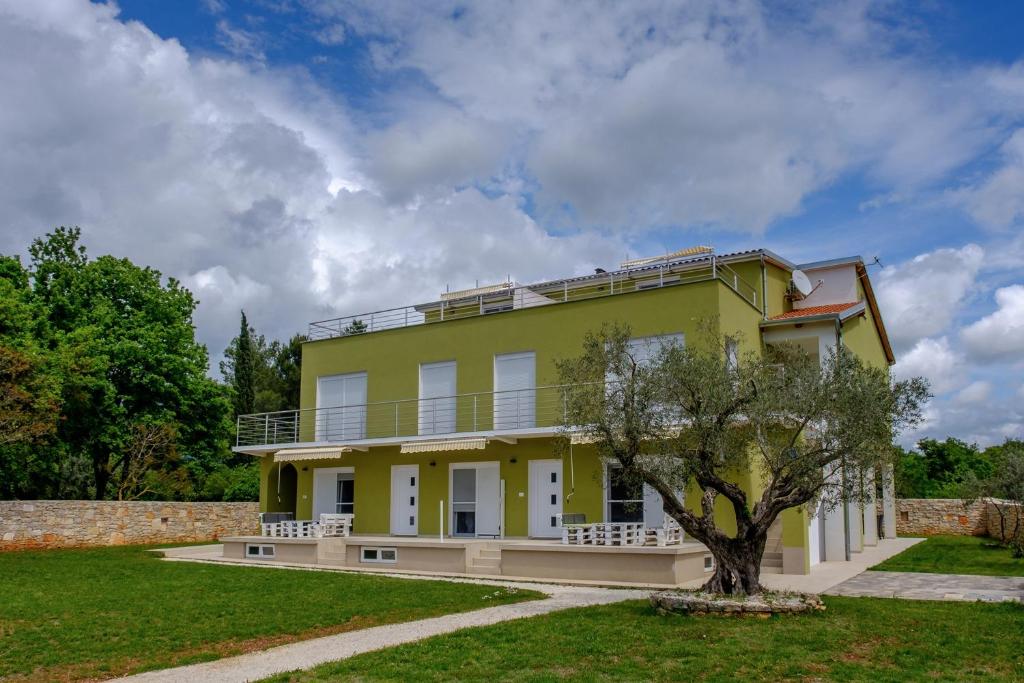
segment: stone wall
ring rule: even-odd
[[[222,536],[252,534],[258,532],[258,503],[182,502],[49,501],[0,501],[0,550],[159,543],[181,543],[214,540]]]
[[[896,513],[897,535],[905,536],[952,535],[974,535],[983,536],[988,534],[987,501],[977,501],[966,507],[961,499],[896,499]]]
[[[1001,510],[1005,519],[1005,534],[1007,540],[1012,539],[1015,533],[1024,534],[1024,510],[1021,505],[999,500],[990,500],[987,506],[987,535],[997,539],[1001,538],[999,510]]]

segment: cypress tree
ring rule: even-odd
[[[250,330],[245,313],[242,310],[241,315],[240,330],[235,351],[233,374],[233,386],[235,393],[235,412],[236,416],[255,412],[256,383],[255,368],[255,351]]]

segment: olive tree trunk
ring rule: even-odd
[[[766,532],[750,538],[735,538],[722,542],[711,538],[704,542],[715,557],[715,565],[713,574],[703,586],[703,590],[709,593],[739,595],[751,595],[760,593],[762,589],[760,582],[760,567],[767,536]]]

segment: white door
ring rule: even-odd
[[[366,433],[367,374],[363,372],[339,375],[319,377],[317,383],[316,412],[316,437],[318,441],[342,442],[347,440],[364,439]]]
[[[665,516],[662,496],[652,487],[648,484],[644,484],[643,489],[644,511],[644,522],[646,527],[651,528],[662,528],[664,525],[664,520]]]
[[[394,465],[391,469],[391,535],[416,535],[418,531],[418,505],[419,465]]]
[[[453,463],[450,467],[450,508],[449,527],[453,536],[499,536],[501,532],[500,524],[501,492],[500,471],[498,462],[485,463]]]
[[[558,516],[562,513],[562,460],[529,460],[529,498],[530,512],[529,535],[533,537],[559,537],[561,533]]]
[[[535,424],[536,383],[535,376],[536,359],[533,352],[496,355],[494,362],[494,430],[533,428]]]
[[[313,495],[312,516],[314,520],[318,520],[321,514],[354,514],[354,467],[333,467],[331,468],[313,468]]]
[[[500,471],[498,463],[492,463],[477,468],[477,535],[498,537],[501,531],[500,526],[500,519],[501,497]]]
[[[456,420],[456,362],[448,362],[420,364],[419,411],[418,423],[420,435],[446,434],[455,432]]]

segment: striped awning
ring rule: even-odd
[[[274,456],[274,462],[284,462],[314,460],[331,459],[341,458],[344,453],[352,452],[352,448],[341,446],[334,446],[330,447],[319,447],[286,449],[277,451]]]
[[[467,439],[450,439],[409,442],[401,444],[401,453],[421,453],[451,451],[474,450],[484,449],[487,444],[487,438],[469,438]]]
[[[592,435],[586,433],[574,432],[570,434],[570,443],[574,445],[592,444],[598,440]]]

